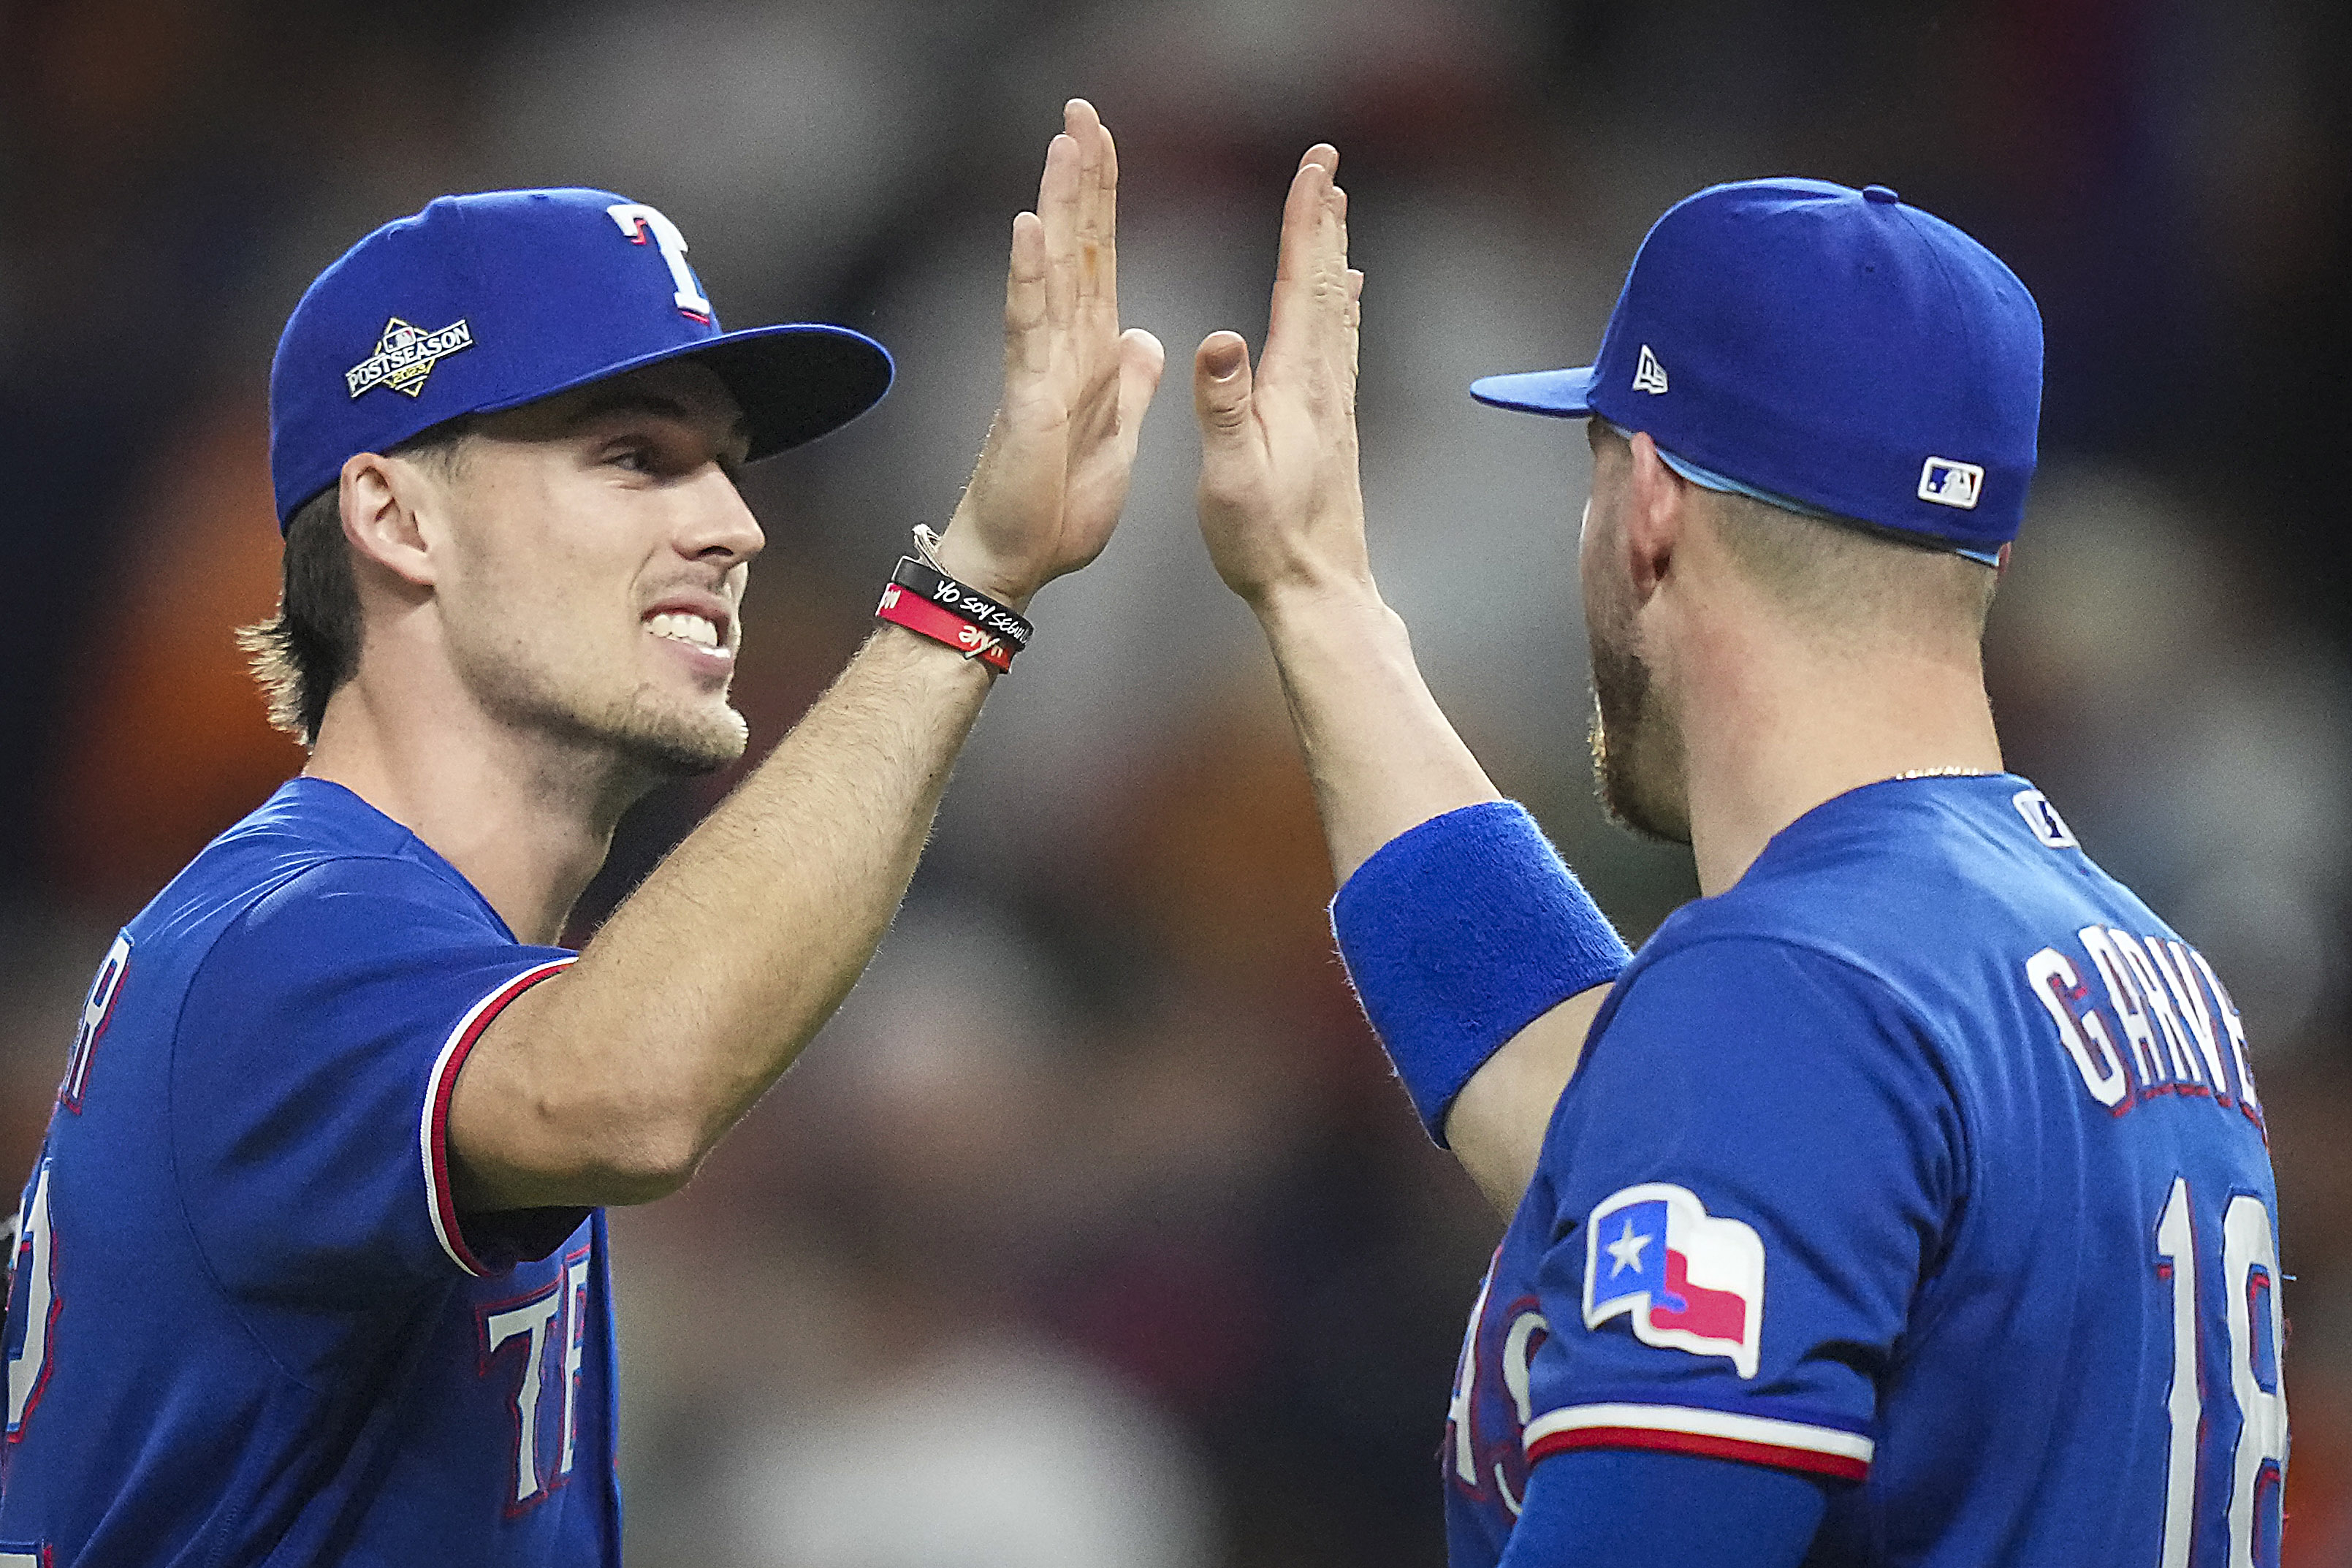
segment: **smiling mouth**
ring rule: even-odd
[[[655,614],[645,620],[646,628],[653,635],[682,642],[699,648],[716,650],[720,647],[719,628],[713,621],[702,616],[688,612],[669,611]]]

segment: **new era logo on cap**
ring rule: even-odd
[[[1982,466],[1936,457],[1928,457],[1924,464],[1916,494],[1922,500],[1962,510],[1973,510],[1978,504],[1986,473]]]
[[[1638,363],[1632,383],[1633,390],[1662,395],[1670,389],[1666,374],[1649,345],[1645,343],[1640,346]]]

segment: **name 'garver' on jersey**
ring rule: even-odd
[[[2028,984],[2056,1026],[2059,1039],[2094,1100],[2117,1116],[2158,1095],[2203,1096],[2221,1107],[2234,1107],[2261,1130],[2262,1111],[2248,1058],[2246,1032],[2239,1011],[2209,963],[2199,951],[2167,934],[2138,938],[2116,927],[2093,924],[2077,933],[2087,963],[2053,946],[2042,948],[2024,963]],[[2087,975],[2095,969],[2102,986],[2104,1005],[2093,996]]]

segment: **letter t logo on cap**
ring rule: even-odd
[[[611,205],[606,210],[631,243],[644,245],[648,230],[657,245],[676,286],[674,300],[678,310],[707,322],[712,314],[711,303],[699,290],[698,283],[687,260],[688,244],[681,231],[657,209],[643,204],[624,203]]]

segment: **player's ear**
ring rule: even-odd
[[[1648,432],[1634,432],[1630,439],[1625,497],[1623,531],[1629,574],[1638,602],[1646,601],[1667,574],[1687,516],[1689,485],[1664,464]]]
[[[428,587],[435,582],[434,563],[420,522],[419,507],[426,501],[426,482],[415,465],[365,451],[348,458],[341,473],[339,499],[343,533],[357,560],[371,563],[413,587]]]

